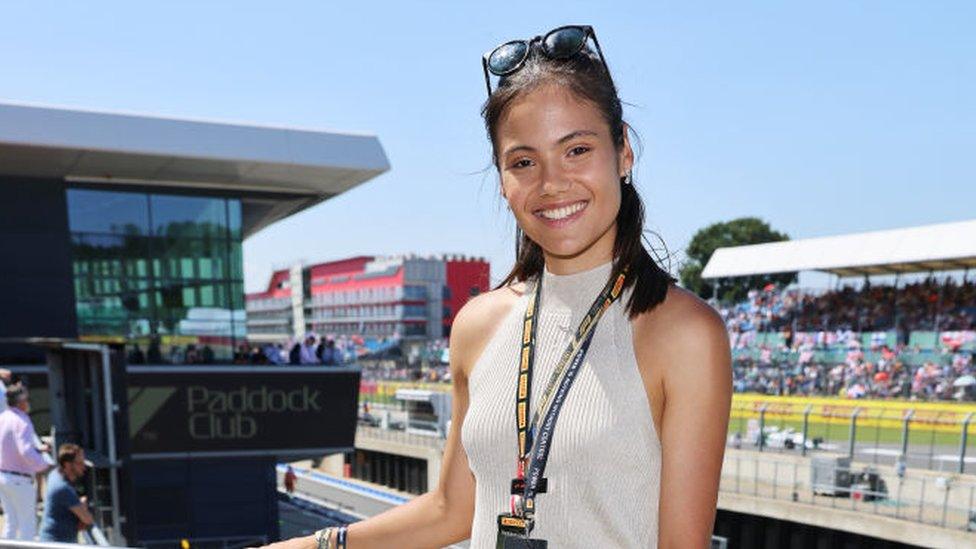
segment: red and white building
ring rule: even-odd
[[[457,312],[471,297],[489,289],[491,268],[485,259],[460,256],[422,257],[410,255],[389,257],[362,256],[306,266],[300,265],[274,272],[265,291],[246,295],[248,337],[253,341],[281,341],[310,332],[321,334],[350,335],[379,339],[433,339],[449,336],[451,324]]]

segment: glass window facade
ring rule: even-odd
[[[241,240],[241,201],[231,198],[154,194],[73,188],[67,191],[68,215],[72,241],[74,282],[79,335],[83,338],[126,342],[130,363],[206,363],[231,361],[234,348],[246,339]]]

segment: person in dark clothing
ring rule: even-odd
[[[326,348],[326,341],[323,337],[320,341],[316,349],[315,354],[320,363],[325,363],[323,356],[324,352]]]
[[[215,359],[215,354],[213,350],[209,345],[205,345],[202,349],[201,355],[202,359],[202,363],[207,364],[212,364]]]
[[[301,364],[301,342],[295,342],[289,353],[289,364],[293,365],[297,365]]]
[[[40,540],[69,543],[77,543],[78,530],[93,525],[93,517],[87,506],[86,498],[80,498],[71,483],[84,476],[87,464],[85,460],[84,450],[75,444],[65,443],[58,448],[58,468],[51,471],[48,476],[44,510],[41,522]]]
[[[145,364],[145,355],[140,347],[138,343],[136,343],[131,351],[129,355],[128,360],[130,364]]]
[[[150,341],[147,354],[147,361],[151,364],[161,364],[163,361],[160,346],[160,340],[158,336],[154,336]]]

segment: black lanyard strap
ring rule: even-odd
[[[542,291],[541,277],[527,306],[524,319],[518,384],[516,398],[516,421],[518,432],[518,477],[523,478],[525,463],[537,432],[539,437],[533,451],[529,474],[524,485],[524,496],[527,510],[531,511],[547,461],[553,432],[563,403],[573,383],[594,335],[597,323],[608,308],[620,296],[626,276],[626,270],[609,281],[595,300],[581,322],[572,340],[563,353],[547,384],[538,409],[532,417],[532,422],[527,421],[529,403],[531,398],[531,384],[538,320],[538,310]]]

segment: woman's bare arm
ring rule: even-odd
[[[348,526],[347,546],[351,549],[420,548],[442,547],[469,538],[474,510],[475,484],[461,440],[461,430],[468,406],[468,375],[507,309],[504,305],[511,300],[499,292],[511,290],[497,290],[473,299],[459,311],[453,323],[450,341],[453,390],[452,422],[446,443],[440,477],[434,490],[376,516]],[[269,549],[315,549],[316,543],[312,535],[270,545]]]
[[[642,366],[654,371],[648,377],[657,430],[662,446],[661,485],[659,509],[659,547],[666,549],[677,547],[709,547],[712,533],[725,445],[731,396],[731,360],[727,334],[724,324],[712,308],[684,290],[672,289],[666,301],[648,316],[636,333],[635,343]]]
[[[460,438],[461,429],[468,404],[467,379],[452,355],[453,402],[452,421],[446,444],[441,474],[435,489],[404,504],[367,520],[350,525],[348,532],[348,546],[353,549],[387,548],[393,546],[407,548],[442,547],[469,538],[474,506],[475,485]],[[455,342],[452,336],[452,350]]]

